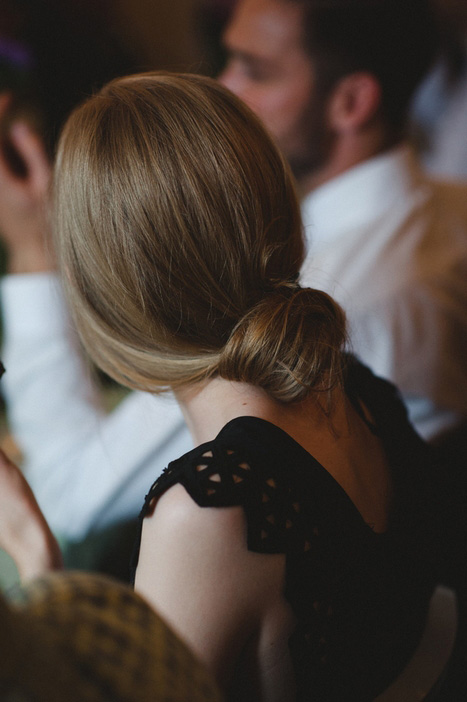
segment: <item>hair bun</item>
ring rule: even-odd
[[[218,369],[221,377],[260,386],[276,399],[283,402],[301,401],[312,389],[322,391],[329,390],[341,379],[343,360],[342,351],[346,338],[345,314],[329,295],[316,289],[302,288],[295,282],[286,282],[277,285],[241,319],[234,329],[221,354]]]

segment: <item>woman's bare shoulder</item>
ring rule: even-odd
[[[167,620],[173,627],[193,648],[223,685],[229,677],[231,666],[242,650],[247,640],[259,630],[262,621],[275,598],[281,597],[283,584],[284,556],[259,554],[248,551],[246,540],[246,520],[242,507],[199,507],[182,486],[178,484],[166,491],[158,500],[151,515],[144,522],[140,558],[136,575],[135,587]]]

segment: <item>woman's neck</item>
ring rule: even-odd
[[[206,383],[181,389],[175,393],[191,434],[196,445],[212,440],[230,420],[243,416],[251,416],[261,418],[277,425],[292,436],[298,434],[303,426],[310,427],[310,422],[315,425],[329,424],[329,417],[316,398],[312,397],[299,403],[286,404],[277,402],[262,389],[248,384],[230,381],[220,378],[214,378]]]
[[[381,443],[353,407],[342,389],[336,388],[333,392],[330,412],[327,408],[327,394],[321,397],[311,392],[308,398],[299,403],[286,404],[277,402],[259,388],[249,385],[216,378],[201,386],[186,388],[176,394],[195,444],[199,445],[214,439],[222,428],[231,420],[241,416],[252,416],[267,420],[283,430],[313,456],[342,487],[367,523],[378,532],[385,531],[392,492],[390,473]]]

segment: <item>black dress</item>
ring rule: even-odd
[[[202,507],[242,506],[246,514],[248,549],[260,553],[284,553],[286,557],[286,582],[285,597],[294,611],[298,624],[289,642],[297,685],[297,700],[343,701],[369,701],[389,685],[408,661],[420,638],[434,584],[427,530],[430,506],[426,489],[431,463],[431,452],[408,423],[405,410],[393,386],[373,376],[370,371],[350,359],[345,390],[358,411],[360,399],[369,410],[374,420],[373,430],[378,433],[386,449],[392,471],[394,497],[388,530],[378,535],[364,520],[346,493],[328,472],[304,449],[280,428],[264,420],[252,417],[240,417],[229,422],[213,441],[203,444],[171,463],[150,489],[141,514],[143,519],[152,499],[177,483],[182,484],[195,502]]]

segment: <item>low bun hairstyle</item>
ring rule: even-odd
[[[222,352],[219,364],[219,374],[225,378],[258,385],[279,401],[289,402],[303,400],[311,390],[327,391],[340,380],[342,358],[340,353],[345,325],[345,319],[342,311],[327,294],[313,289],[283,285],[268,295],[250,310],[235,327]]]
[[[129,387],[155,392],[196,383],[216,376],[260,386],[280,402],[302,400],[310,390],[327,390],[340,380],[345,329],[344,313],[325,293],[300,287],[296,281],[305,254],[299,208],[289,169],[259,121],[245,105],[212,79],[193,75],[150,73],[114,80],[70,115],[59,143],[54,180],[56,244],[66,290],[80,336],[92,359],[108,374]]]

